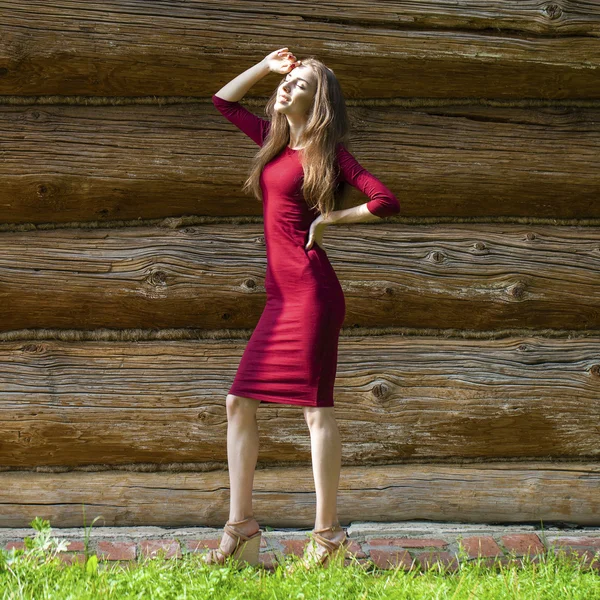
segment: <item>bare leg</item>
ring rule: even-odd
[[[304,415],[310,431],[311,443],[312,465],[317,499],[315,529],[321,529],[330,527],[339,523],[337,513],[337,497],[341,467],[341,441],[333,407],[304,407]],[[344,532],[322,532],[323,536],[336,541],[344,537]]]
[[[228,424],[227,433],[227,450],[230,485],[230,504],[229,521],[240,521],[253,515],[252,500],[253,480],[258,454],[258,427],[256,417],[256,411],[260,404],[259,400],[228,394],[226,400]],[[259,530],[259,524],[253,519],[247,523],[237,527],[249,536]],[[231,540],[230,536],[225,536],[225,540]]]

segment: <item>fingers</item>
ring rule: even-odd
[[[295,64],[296,60],[296,58],[292,53],[287,50],[290,50],[286,47],[281,49],[277,51],[277,56],[284,56],[289,59],[292,60],[292,64]]]

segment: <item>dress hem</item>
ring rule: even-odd
[[[293,406],[327,407],[333,407],[335,404],[321,404],[306,402],[295,402],[290,400],[290,398],[273,398],[272,396],[268,397],[266,395],[251,393],[253,394],[232,391],[233,389],[232,387],[228,393],[231,394],[271,403],[285,404]]]

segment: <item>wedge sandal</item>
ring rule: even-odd
[[[260,530],[249,537],[236,527],[252,520],[253,516],[243,520],[235,522],[229,521],[224,525],[224,532],[234,540],[235,544],[233,551],[229,552],[225,551],[222,540],[219,548],[211,550],[203,556],[203,561],[207,564],[217,564],[221,565],[225,563],[229,557],[242,564],[256,565],[258,562],[262,531]]]
[[[288,573],[292,573],[299,568],[327,567],[334,563],[340,563],[343,565],[350,542],[344,529],[338,524],[331,527],[312,531],[309,534],[312,539],[306,549],[302,558],[294,562],[287,567]],[[321,535],[321,534],[327,531],[344,531],[344,537],[338,541],[331,540]],[[309,552],[311,544],[315,551],[311,555]],[[320,551],[319,547],[325,551]]]

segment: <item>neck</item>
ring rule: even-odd
[[[294,117],[287,115],[286,116],[288,120],[289,128],[289,137],[290,139],[289,146],[293,148],[301,144],[301,138],[306,128],[306,118]]]

